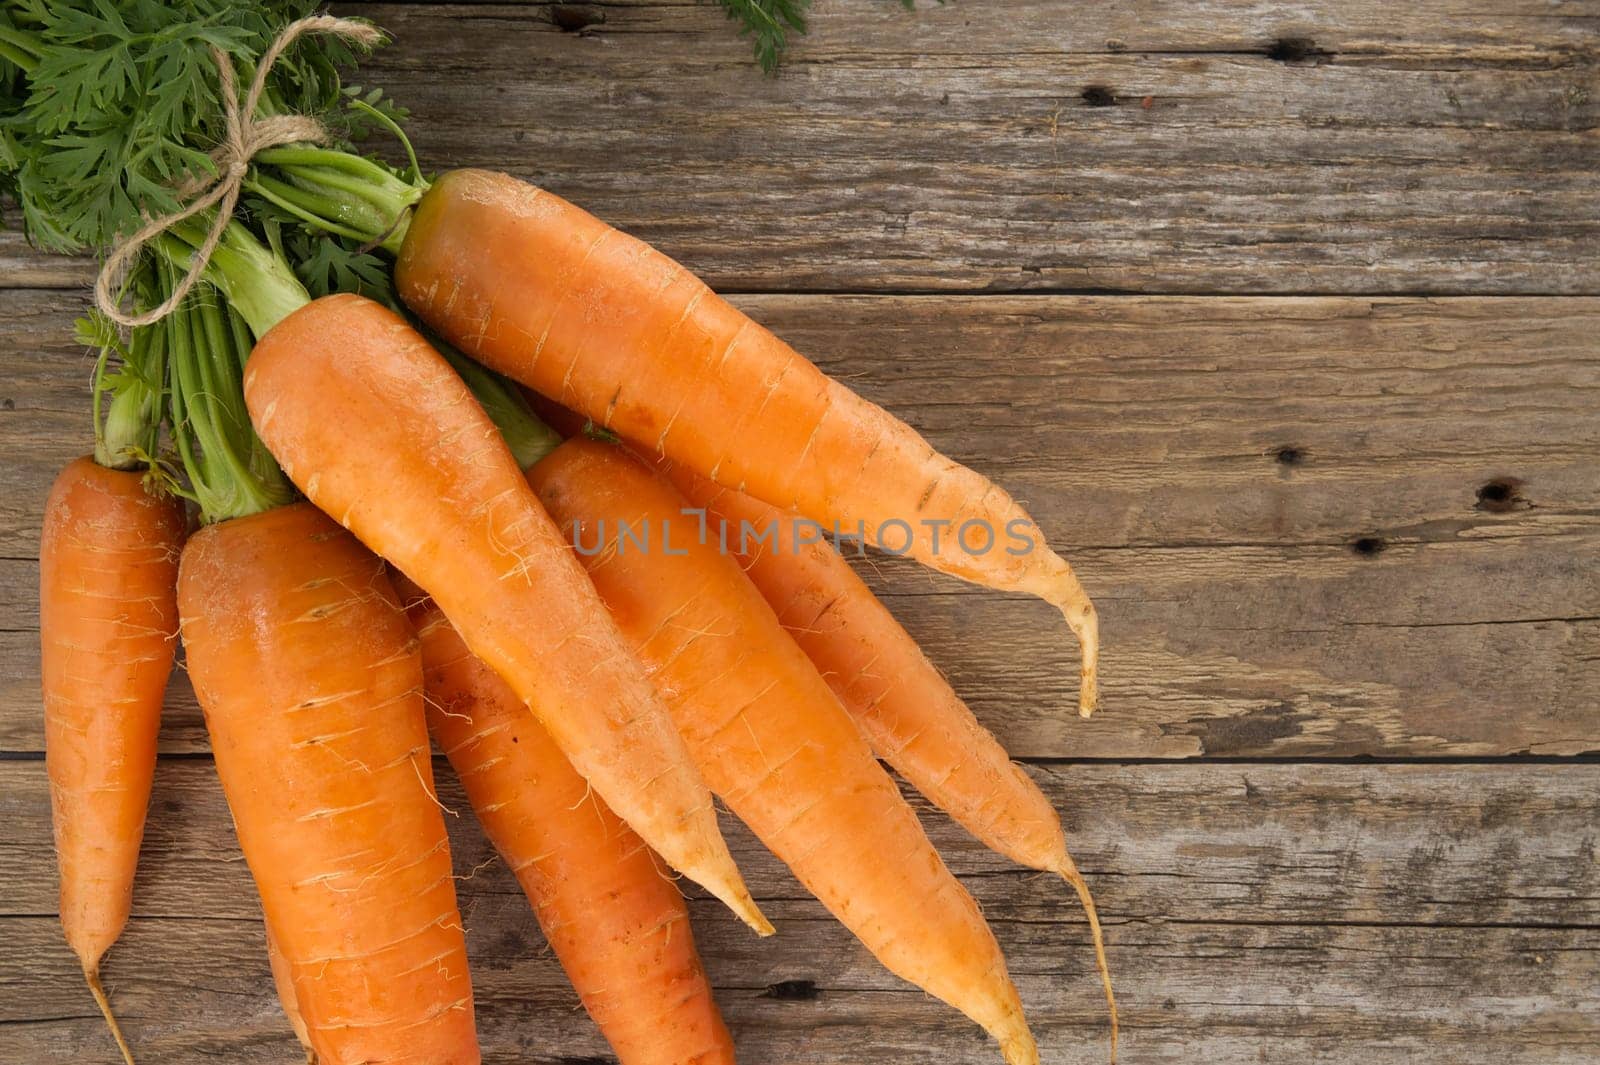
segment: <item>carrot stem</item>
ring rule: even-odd
[[[309,225],[335,235],[355,240],[368,239],[363,231],[329,221],[305,206],[308,197],[302,191],[298,194],[288,184],[268,175],[252,172],[252,176],[246,179],[245,187]],[[336,209],[331,207],[327,209],[331,214]]]
[[[411,210],[430,186],[417,169],[415,154],[397,126],[378,115],[404,142],[413,170],[409,179],[368,158],[335,149],[300,146],[276,148],[259,153],[247,185],[313,227],[377,244],[395,255],[408,227]],[[277,176],[265,173],[262,168],[270,166]]]
[[[462,379],[499,430],[520,466],[525,469],[534,465],[562,443],[562,436],[535,416],[520,390],[509,380],[468,358],[449,345],[430,336],[429,339]]]
[[[241,222],[234,220],[229,222],[207,265],[204,276],[226,296],[228,302],[245,320],[253,334],[259,338],[285,317],[310,302],[310,296],[283,257],[261,241]],[[188,267],[196,250],[203,244],[210,222],[210,217],[198,215],[176,225],[154,243],[162,255],[181,269]]]
[[[85,978],[92,995],[104,1018],[119,1049],[126,1065],[135,1065],[134,1058],[121,1030],[102,985],[98,971],[98,965],[83,969]]]
[[[250,338],[242,322],[210,284],[195,288],[196,298],[184,302],[166,319],[170,367],[170,423],[180,459],[190,479],[203,521],[208,523],[255,514],[292,501],[296,491],[255,434],[244,403],[240,374]]]

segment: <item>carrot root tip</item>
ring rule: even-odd
[[[1079,588],[1076,595],[1065,599],[1057,605],[1080,644],[1082,664],[1080,671],[1079,716],[1088,719],[1098,706],[1098,669],[1099,647],[1098,618],[1092,606]]]
[[[1098,687],[1097,670],[1085,666],[1080,675],[1079,717],[1087,719],[1092,716],[1098,704]]]
[[[1003,1059],[1009,1065],[1039,1065],[1040,1060],[1037,1044],[1020,1015],[1015,1020],[1014,1025],[1008,1025],[1012,1030],[997,1034]]]
[[[98,973],[98,965],[83,968],[84,976],[91,993],[95,1000],[120,1051],[126,1065],[135,1065],[133,1056],[112,1010]]]
[[[761,937],[769,937],[775,935],[776,929],[753,902],[749,903],[748,912],[740,912],[739,916]]]
[[[1061,866],[1057,871],[1074,890],[1083,908],[1089,924],[1098,968],[1105,994],[1108,1010],[1110,1029],[1110,1064],[1116,1065],[1119,1033],[1119,1019],[1100,922],[1095,904],[1086,882],[1069,857],[1065,857]]]
[[[1044,580],[1026,585],[1025,589],[1048,601],[1058,609],[1079,643],[1081,656],[1079,715],[1084,718],[1090,717],[1098,705],[1098,683],[1099,635],[1098,615],[1093,604],[1069,565],[1061,560],[1060,569]]]
[[[705,887],[732,912],[761,937],[767,937],[775,934],[775,928],[761,911],[736,872],[731,883],[721,877],[705,877],[692,872],[686,872],[688,877]]]

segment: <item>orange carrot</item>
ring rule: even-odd
[[[829,542],[800,535],[792,516],[740,492],[722,488],[684,468],[665,465],[668,476],[694,507],[705,510],[708,532],[740,558],[746,572],[786,629],[815,665],[872,746],[905,780],[989,847],[1023,865],[1060,875],[1074,889],[1086,912],[1110,1017],[1112,1062],[1116,1060],[1118,1018],[1097,911],[1088,887],[1070,856],[1059,817],[1044,794],[981,723],[909,635]]]
[[[467,960],[444,825],[433,789],[418,646],[379,560],[312,506],[301,502],[210,525],[191,537],[179,569],[179,602],[189,671],[206,718],[219,776],[272,933],[289,967],[295,1001],[317,1055],[328,1065],[474,1065],[479,1061]]]
[[[98,965],[124,927],[130,912],[133,883],[156,763],[156,742],[165,687],[173,660],[178,616],[175,585],[186,520],[181,502],[148,493],[141,471],[108,468],[85,456],[69,464],[56,479],[46,503],[40,550],[40,625],[46,759],[60,877],[60,914],[66,937],[126,1062],[133,1060],[101,985]]]
[[[1059,874],[1073,888],[1085,909],[1110,1018],[1111,1062],[1117,1058],[1118,1017],[1098,915],[1087,885],[1069,854],[1059,817],[1046,797],[963,702],[933,664],[829,541],[800,535],[795,516],[630,445],[628,450],[669,477],[704,523],[704,535],[737,557],[784,627],[811,660],[879,756],[925,796],[992,849],[1028,867]],[[583,418],[536,395],[530,404],[541,422],[569,436],[583,431]],[[501,412],[501,430],[530,434],[515,411]]]
[[[977,584],[1038,595],[1059,608],[1082,644],[1081,714],[1095,706],[1099,630],[1094,609],[1069,565],[1046,545],[1041,532],[1022,507],[993,482],[937,452],[912,428],[832,379],[672,260],[558,197],[503,174],[468,170],[444,174],[417,206],[398,258],[395,281],[404,300],[445,338],[491,367],[712,479],[829,525],[862,530],[871,542]]]
[[[251,346],[250,328],[238,307],[207,283],[164,319],[169,429],[205,526],[185,546],[178,573],[178,600],[189,671],[207,723],[214,759],[240,843],[260,895],[285,1010],[325,1065],[477,1065],[479,1059],[465,946],[443,820],[434,794],[417,642],[380,561],[317,509],[294,499],[293,488],[249,425],[240,373]],[[285,302],[304,302],[303,291],[290,275],[279,291]],[[175,283],[173,264],[157,262],[169,291]]]
[[[823,904],[892,971],[963,1011],[998,1039],[1008,1063],[1037,1063],[1037,1052],[998,945],[972,899],[945,867],[917,820],[835,697],[732,558],[697,540],[696,523],[681,514],[687,503],[670,485],[616,447],[579,438],[564,444],[530,471],[530,480],[554,517],[567,529],[604,600],[650,672],[712,788]]]
[[[473,651],[511,684],[576,768],[615,811],[672,866],[703,884],[763,934],[771,930],[751,899],[720,835],[708,792],[672,723],[670,715],[537,500],[491,421],[444,359],[398,315],[369,300],[343,294],[320,299],[291,313],[260,339],[245,369],[245,394],[255,428],[289,475],[315,503],[430,593]]]
[[[266,928],[266,943],[270,969],[281,1006],[298,1041],[306,1053],[307,1065],[316,1065],[316,1055],[311,1043],[310,1036],[299,1008],[289,964],[278,947],[269,924]]]
[[[522,886],[548,940],[587,1009],[623,1065],[732,1064],[733,1044],[714,1000],[692,936],[685,901],[643,842],[594,794],[514,692],[470,651],[431,599],[405,593],[421,645],[432,735],[451,761],[487,834]]]

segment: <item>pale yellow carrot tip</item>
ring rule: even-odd
[[[1097,909],[1085,880],[1068,857],[1058,872],[1073,888],[1085,912],[1090,928],[1097,963],[1107,1002],[1110,1027],[1110,1063],[1115,1065],[1117,1058],[1119,1027],[1118,1013]]]
[[[776,929],[764,915],[758,910],[754,910],[753,915],[741,915],[746,922],[759,936],[764,938],[775,935]]]
[[[711,888],[713,894],[760,936],[765,937],[775,935],[775,928],[764,915],[741,883],[732,890]]]
[[[999,1040],[1003,1059],[1009,1065],[1039,1065],[1040,1060],[1036,1044],[1024,1021],[1018,1015],[1016,1027],[1020,1030],[1000,1035]]]
[[[1099,648],[1098,616],[1092,603],[1069,570],[1063,583],[1062,596],[1054,601],[1079,641],[1081,654],[1079,713],[1082,718],[1090,717],[1098,705],[1098,670]]]
[[[135,1065],[134,1058],[111,1008],[100,979],[97,966],[83,968],[84,975],[89,988],[100,1010],[121,1053],[126,1065]]]
[[[1080,670],[1080,689],[1079,712],[1080,717],[1086,719],[1092,716],[1098,704],[1098,676],[1096,666],[1086,665]]]

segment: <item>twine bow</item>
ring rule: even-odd
[[[224,52],[213,46],[225,123],[224,141],[210,154],[217,173],[210,180],[186,183],[178,192],[188,203],[172,213],[149,220],[139,230],[115,244],[99,272],[94,289],[96,305],[109,319],[129,328],[152,324],[166,316],[183,300],[198,281],[232,217],[253,157],[263,150],[290,143],[325,143],[329,132],[318,119],[304,115],[255,116],[272,67],[294,41],[306,33],[327,33],[366,47],[376,46],[383,34],[369,23],[317,14],[289,23],[262,55],[241,106],[232,62]],[[130,268],[150,241],[185,220],[213,207],[218,208],[206,238],[192,258],[189,268],[164,302],[145,312],[133,314],[122,311],[116,294]]]

